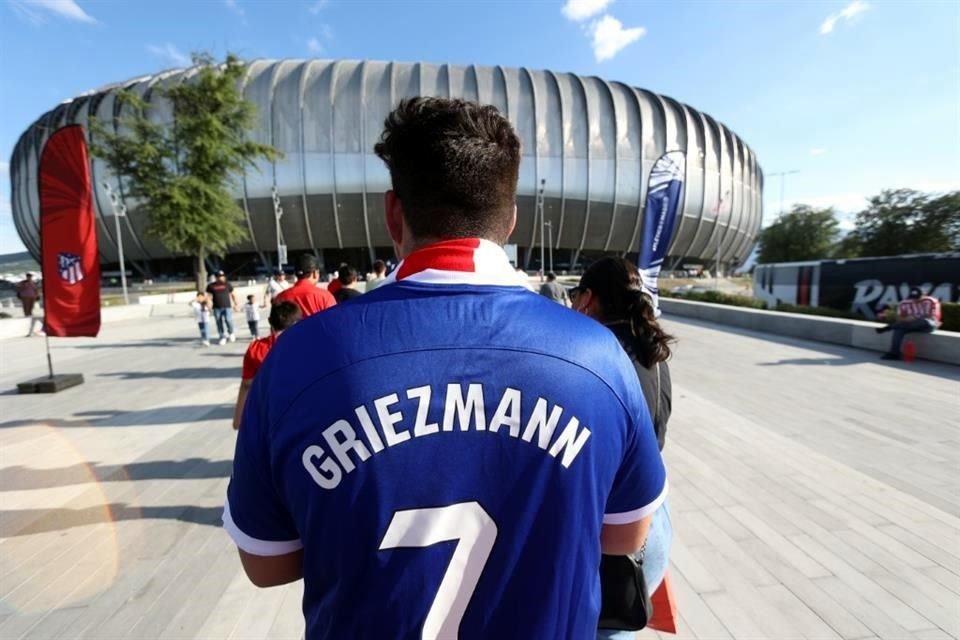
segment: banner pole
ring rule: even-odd
[[[49,376],[50,380],[54,378],[54,372],[52,362],[51,352],[50,351],[49,335],[45,330],[44,334],[45,338],[46,355],[48,366]]]

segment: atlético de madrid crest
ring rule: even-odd
[[[59,274],[62,280],[72,285],[82,280],[84,276],[80,262],[80,256],[70,253],[58,253],[58,266]]]

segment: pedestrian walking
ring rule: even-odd
[[[296,271],[297,281],[295,285],[277,295],[275,301],[290,301],[296,303],[300,308],[304,318],[335,305],[336,301],[331,293],[325,289],[317,286],[320,277],[318,264],[315,257],[310,254],[304,254],[298,258]]]
[[[214,281],[208,285],[206,291],[212,300],[213,313],[219,336],[218,345],[224,345],[227,341],[232,342],[236,341],[233,324],[233,310],[239,310],[239,305],[232,284],[227,281],[224,270],[217,270]]]
[[[18,283],[15,288],[17,297],[20,301],[23,311],[25,317],[32,317],[35,304],[39,296],[37,284],[33,277],[33,273],[26,272],[23,280]]]
[[[239,429],[241,422],[248,392],[257,373],[279,336],[286,330],[302,318],[301,310],[295,303],[281,301],[272,305],[268,320],[270,327],[270,333],[268,337],[256,339],[250,343],[244,355],[240,387],[235,407],[233,422],[233,429]]]
[[[247,296],[247,301],[244,307],[245,316],[250,333],[251,339],[256,339],[259,337],[258,332],[259,322],[260,318],[259,311],[255,303],[255,296],[251,294]]]
[[[340,268],[338,279],[341,286],[334,295],[336,302],[341,303],[345,301],[362,295],[362,292],[357,289],[358,281],[358,273],[356,269],[351,266],[347,265]]]
[[[264,308],[275,302],[278,295],[290,287],[283,271],[279,269],[274,269],[273,276],[267,283],[264,298],[261,308]]]
[[[568,295],[565,288],[557,281],[557,275],[553,272],[548,272],[546,276],[546,281],[540,286],[539,294],[564,306],[569,306],[569,302]]]
[[[386,263],[382,260],[378,259],[373,264],[373,275],[366,280],[365,292],[371,292],[383,283],[385,279],[387,270]]]
[[[190,305],[194,313],[195,321],[199,328],[202,346],[210,346],[208,330],[210,322],[210,307],[205,293],[199,290]]]
[[[654,431],[632,364],[608,328],[525,290],[502,247],[514,229],[521,147],[512,125],[494,108],[456,99],[420,97],[403,100],[389,115],[375,151],[388,167],[393,188],[385,193],[385,226],[402,261],[378,289],[288,329],[262,365],[247,395],[223,516],[224,526],[239,548],[243,569],[254,584],[263,588],[302,579],[306,638],[588,638],[597,633],[600,597],[598,566],[601,553],[626,555],[643,546],[651,517],[666,497],[666,478]]]
[[[667,424],[672,410],[672,389],[670,371],[667,362],[671,354],[670,344],[674,339],[661,328],[656,320],[652,298],[641,285],[641,278],[636,266],[623,258],[607,257],[594,262],[583,275],[579,284],[571,293],[574,309],[593,318],[608,328],[618,340],[632,364],[649,411],[660,451],[664,448]],[[623,563],[639,562],[648,592],[652,594],[662,581],[667,569],[673,533],[668,503],[666,499],[654,513],[644,549],[639,549],[629,558],[604,556],[601,563],[601,582],[604,601],[624,602],[633,584],[624,585],[621,580],[628,572],[618,570]],[[633,632],[600,629],[597,637],[609,640],[628,640],[634,637]]]

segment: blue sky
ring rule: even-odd
[[[739,134],[755,150],[765,173],[800,170],[786,179],[785,205],[799,201],[856,212],[866,196],[891,186],[938,191],[960,188],[960,2],[858,0],[773,2],[656,2],[620,0],[497,1],[197,0],[190,1],[0,0],[0,233],[0,253],[23,250],[10,218],[8,160],[16,139],[32,121],[59,102],[104,84],[183,65],[191,51],[234,52],[244,57],[354,58],[525,66],[596,75],[663,93],[710,113]],[[767,221],[779,212],[780,178],[769,177],[765,197]]]

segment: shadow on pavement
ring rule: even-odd
[[[24,490],[41,489],[96,482],[114,482],[168,479],[208,479],[229,477],[232,470],[232,460],[213,461],[203,458],[191,458],[184,460],[165,460],[129,463],[125,465],[102,465],[98,463],[81,464],[45,469],[20,466],[0,468],[0,486],[5,490]]]
[[[77,509],[66,508],[10,510],[0,511],[0,538],[21,536],[54,531],[60,531],[80,526],[132,520],[163,519],[212,526],[221,526],[222,507],[201,507],[190,505],[158,506],[135,507],[120,502]]]
[[[125,380],[139,380],[155,378],[168,379],[202,379],[225,378],[239,378],[241,368],[237,367],[224,368],[198,367],[174,369],[166,371],[152,371],[115,372],[99,374],[100,377],[115,377]]]
[[[864,364],[874,364],[918,374],[960,381],[960,367],[952,365],[922,360],[910,362],[881,360],[879,352],[833,344],[755,331],[689,318],[664,315],[664,319],[675,326],[689,325],[711,330],[728,333],[822,353],[824,357],[785,359],[781,361],[758,363],[762,366],[773,366],[794,364],[803,365],[826,365],[830,366]],[[682,331],[671,331],[678,337],[681,349],[683,341]]]
[[[233,418],[233,405],[210,405],[191,405],[167,407],[130,411],[104,410],[75,412],[72,419],[53,418],[47,419],[37,418],[13,420],[0,423],[0,429],[35,425],[66,428],[77,427],[122,427],[148,425],[183,424],[204,421],[229,419]]]
[[[191,343],[197,343],[200,339],[183,337],[181,338],[173,337],[171,338],[138,340],[119,342],[102,343],[79,345],[64,345],[58,344],[57,347],[65,347],[75,349],[101,349],[134,348],[165,347],[187,345]]]

